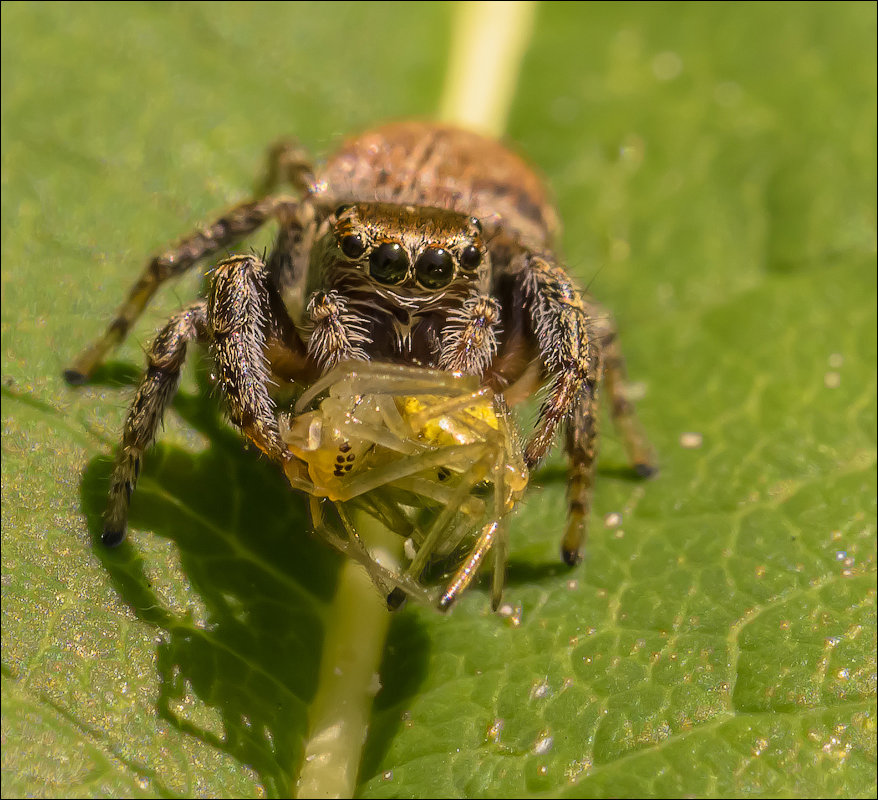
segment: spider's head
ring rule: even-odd
[[[328,236],[333,238],[335,266],[346,271],[356,270],[374,284],[408,295],[432,295],[454,286],[468,287],[484,284],[490,272],[489,255],[482,236],[481,225],[476,218],[444,209],[380,203],[354,203],[341,206],[335,212],[332,228]]]

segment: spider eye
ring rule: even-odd
[[[358,258],[365,252],[366,248],[361,236],[354,234],[350,234],[342,237],[340,243],[341,249],[345,256],[352,259]]]
[[[477,217],[474,216],[470,218],[470,224],[480,233],[482,233],[482,225],[480,221]]]
[[[372,251],[369,258],[369,270],[370,276],[380,283],[388,285],[399,284],[404,280],[408,272],[408,258],[402,246],[396,243],[385,242]]]
[[[481,264],[482,256],[480,249],[474,245],[468,245],[462,250],[460,257],[460,263],[462,268],[466,270],[474,270]]]
[[[454,261],[449,251],[439,248],[431,248],[424,251],[417,260],[415,266],[416,277],[419,284],[425,288],[434,289],[442,288],[450,283],[454,275]]]
[[[341,204],[336,208],[333,215],[337,218],[343,215],[345,211],[346,211],[352,207],[352,204]]]

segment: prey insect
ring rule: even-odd
[[[70,383],[86,381],[107,354],[120,343],[162,283],[227,250],[270,221],[277,222],[276,243],[266,260],[244,254],[221,260],[212,271],[208,295],[175,315],[156,337],[148,353],[147,371],[130,407],[112,476],[103,534],[105,544],[117,544],[125,537],[129,504],[145,452],[174,393],[189,343],[208,344],[217,365],[218,387],[234,424],[269,458],[281,464],[293,483],[316,498],[329,487],[314,479],[315,464],[326,455],[323,444],[308,451],[298,433],[302,424],[280,412],[274,386],[343,388],[347,379],[338,365],[369,365],[369,383],[349,401],[388,409],[406,398],[420,395],[386,390],[394,370],[403,367],[433,370],[421,394],[437,404],[468,392],[450,386],[440,373],[462,376],[490,393],[489,405],[498,429],[507,422],[505,408],[545,388],[538,419],[523,448],[524,475],[540,463],[561,433],[569,461],[568,518],[561,545],[562,558],[571,566],[581,560],[587,525],[596,459],[598,389],[603,384],[634,470],[643,477],[654,472],[653,458],[625,393],[624,364],[611,317],[573,282],[555,252],[560,224],[542,181],[521,158],[497,142],[466,130],[422,122],[399,122],[351,138],[317,171],[294,144],[281,143],[270,151],[266,180],[257,197],[236,207],[149,262],[103,336],[82,353],[65,374]],[[483,432],[467,444],[481,448],[485,477],[463,471],[457,478],[462,496],[475,497],[477,484],[487,484],[498,498],[493,505],[497,528],[490,519],[471,550],[475,566],[492,547],[502,556],[506,535],[498,535],[504,510],[513,501],[499,465],[515,462],[510,437]],[[376,569],[370,572],[380,587],[417,594],[417,570],[399,580]],[[318,520],[318,527],[334,545],[358,558],[355,531],[344,525],[340,535]],[[387,415],[374,430],[413,447],[425,431],[394,429]],[[392,479],[394,459],[386,452],[372,465],[385,470],[387,494],[401,489]],[[437,447],[433,459],[438,467],[455,467],[453,450]],[[416,553],[441,554],[443,549],[427,533]],[[421,500],[438,499],[438,476],[422,485]],[[321,406],[309,410],[335,426],[337,418]],[[465,585],[451,583],[444,608]],[[466,412],[458,408],[449,419],[466,423]],[[404,502],[392,501],[388,513],[402,512]],[[378,495],[360,494],[358,503],[371,503]]]
[[[313,526],[338,549],[362,563],[393,608],[409,595],[444,610],[470,582],[490,549],[494,554],[492,601],[495,610],[501,599],[507,543],[507,516],[523,493],[528,479],[518,438],[502,398],[473,377],[399,365],[365,362],[338,365],[300,397],[295,409],[301,412],[327,388],[330,395],[313,411],[281,419],[282,437],[300,462],[288,462],[287,474],[291,484],[309,495]],[[405,538],[410,562],[402,573],[384,566],[363,541],[354,521],[359,510]],[[438,598],[426,588],[422,575],[431,563],[444,561],[462,548],[469,551]]]

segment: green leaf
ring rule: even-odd
[[[557,558],[565,511],[563,460],[558,453],[540,473],[514,521],[506,601],[521,614],[491,615],[486,585],[472,588],[449,617],[410,607],[393,618],[360,776],[360,796],[872,796],[876,779],[876,530],[875,5],[837,4],[546,4],[540,8],[510,121],[510,138],[547,174],[566,224],[563,246],[571,270],[616,315],[632,380],[642,388],[639,413],[659,453],[662,472],[649,483],[629,478],[620,441],[606,420],[586,563],[571,572]],[[167,314],[195,295],[197,276],[164,290],[115,358],[89,387],[72,391],[59,376],[76,352],[100,331],[147,256],[249,193],[268,142],[291,133],[322,155],[342,136],[388,118],[430,115],[439,103],[452,11],[446,4],[14,4],[2,5],[3,796],[288,796],[298,772],[340,558],[306,534],[306,510],[275,469],[242,446],[210,392],[207,360],[194,359],[134,498],[131,541],[112,552],[97,543],[109,465],[146,342]]]

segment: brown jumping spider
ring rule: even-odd
[[[297,147],[285,142],[272,149],[263,192],[150,261],[106,331],[64,374],[70,383],[84,382],[110,350],[120,343],[161,284],[231,246],[272,219],[279,224],[276,244],[266,263],[251,254],[224,259],[213,270],[209,295],[174,315],[150,347],[147,372],[130,407],[112,477],[102,541],[113,546],[125,537],[130,497],[146,450],[174,393],[189,341],[209,343],[231,419],[260,450],[289,470],[295,458],[282,435],[270,386],[283,383],[306,387],[344,361],[405,364],[470,375],[513,405],[548,384],[536,426],[525,445],[524,462],[532,470],[551,448],[561,425],[569,461],[569,516],[561,547],[562,557],[571,566],[581,560],[596,456],[596,400],[602,378],[634,470],[645,477],[654,471],[653,460],[625,395],[623,361],[609,315],[573,283],[554,252],[560,223],[542,182],[524,161],[498,143],[474,133],[442,125],[410,121],[391,124],[352,139],[319,171],[313,171]],[[282,182],[294,188],[294,196],[276,192]]]

